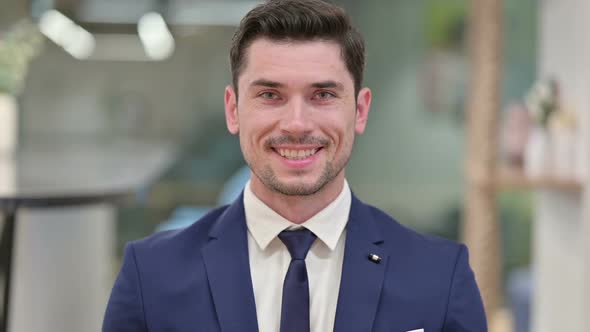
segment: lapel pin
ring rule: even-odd
[[[379,262],[380,264],[381,259],[382,258],[375,254],[370,254],[368,257],[371,261],[378,264]]]

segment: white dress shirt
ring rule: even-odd
[[[291,260],[289,252],[277,235],[283,230],[304,227],[313,232],[317,237],[305,260],[308,273],[310,292],[310,318],[311,332],[322,332],[333,331],[340,284],[346,234],[345,229],[348,220],[351,203],[351,193],[346,180],[342,190],[334,201],[300,226],[289,221],[277,213],[255,196],[250,187],[249,181],[244,190],[244,203],[248,234],[248,244],[251,274],[256,307],[259,332],[279,332],[280,324],[283,282]]]

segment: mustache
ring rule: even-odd
[[[298,145],[315,145],[326,146],[329,144],[329,140],[325,138],[308,135],[297,137],[290,135],[283,136],[273,137],[268,138],[265,142],[265,147],[269,148],[273,146],[277,146],[289,144]]]

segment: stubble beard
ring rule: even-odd
[[[263,165],[256,165],[244,154],[245,159],[252,172],[263,184],[266,187],[272,191],[287,196],[310,196],[319,192],[335,179],[343,170],[347,163],[351,155],[351,151],[349,151],[342,159],[334,161],[327,161],[318,179],[313,183],[309,184],[302,182],[289,184],[282,181],[277,177],[275,172],[269,164]],[[299,171],[297,175],[303,175],[306,171]]]
[[[308,196],[313,195],[321,191],[326,185],[334,180],[334,179],[343,168],[342,166],[338,171],[331,162],[327,162],[318,180],[311,184],[301,183],[288,184],[278,179],[275,173],[269,165],[264,166],[262,170],[258,171],[251,167],[254,173],[266,187],[275,192],[288,196]]]
[[[350,144],[350,149],[339,159],[331,161],[327,161],[320,176],[314,183],[309,184],[302,182],[289,184],[279,179],[270,164],[260,164],[251,159],[245,152],[246,151],[242,146],[243,155],[245,160],[253,174],[261,181],[263,185],[272,191],[287,196],[310,196],[319,192],[335,179],[343,170],[347,163],[351,155],[353,144]],[[331,146],[328,140],[317,138],[306,137],[299,139],[295,139],[288,137],[282,137],[268,139],[264,146],[270,147],[272,144],[283,143],[319,143],[327,151]],[[296,171],[295,176],[305,175],[305,171]]]

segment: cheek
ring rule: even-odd
[[[355,123],[354,118],[348,117],[344,119],[340,116],[332,116],[332,117],[324,119],[322,123],[326,124],[325,131],[330,137],[334,142],[332,142],[338,145],[343,145],[348,142],[354,137],[355,127]]]
[[[273,124],[269,117],[265,117],[260,114],[256,116],[240,117],[240,141],[242,145],[250,146],[250,148],[257,148],[263,145],[266,138],[268,138],[273,129]]]
[[[348,121],[340,127],[338,134],[339,134],[338,138],[339,140],[337,150],[344,155],[350,154],[354,142],[355,136],[355,125],[354,121]]]

